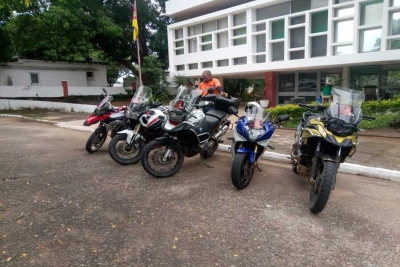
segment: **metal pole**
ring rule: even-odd
[[[138,63],[139,77],[140,81],[139,82],[139,86],[142,86],[142,81],[141,66],[140,50],[139,45],[139,38],[137,38],[137,47]]]

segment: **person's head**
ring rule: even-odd
[[[209,70],[205,70],[204,72],[203,70],[202,77],[205,82],[211,81],[210,80],[212,79],[212,75],[210,71]]]

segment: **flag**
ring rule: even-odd
[[[136,1],[136,0],[134,1],[133,12],[132,22],[133,32],[133,39],[135,42],[139,33],[138,23],[137,18]]]

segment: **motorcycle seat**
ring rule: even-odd
[[[220,120],[222,120],[226,115],[226,113],[222,111],[213,109],[214,110],[211,110],[206,113],[206,117],[209,116],[215,117],[216,118]]]
[[[209,128],[210,132],[214,130],[219,124],[220,123],[220,119],[217,118],[212,116],[206,116],[205,118],[207,122],[208,126],[208,130]]]

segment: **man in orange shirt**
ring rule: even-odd
[[[208,89],[211,88],[215,89],[213,94],[219,94],[224,92],[221,84],[219,80],[215,78],[212,78],[212,75],[210,71],[209,70],[205,70],[202,74],[203,82],[200,83],[198,87],[198,89],[202,90],[202,97],[206,95],[208,93]]]

